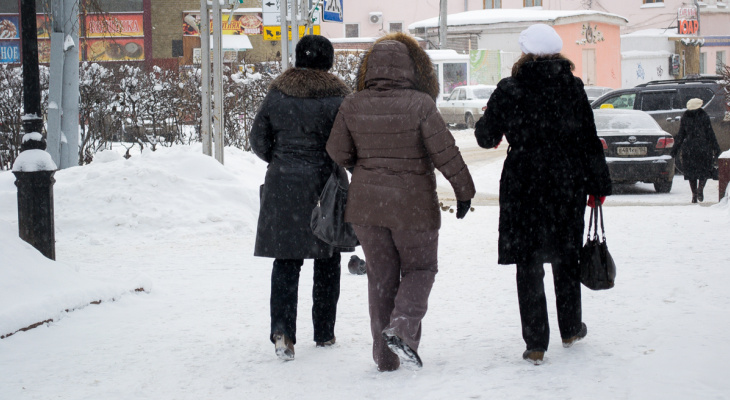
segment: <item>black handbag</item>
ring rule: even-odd
[[[326,243],[336,248],[351,249],[359,245],[359,242],[350,223],[345,222],[345,213],[349,183],[346,173],[342,167],[335,166],[323,189],[317,204],[313,210],[311,215],[310,226],[314,235]]]
[[[591,209],[587,240],[580,253],[580,261],[581,283],[592,290],[603,290],[613,288],[616,274],[616,267],[612,257],[609,252],[607,247],[604,228],[602,206],[597,204],[596,207]],[[602,237],[599,241],[598,231],[599,212],[601,225]]]

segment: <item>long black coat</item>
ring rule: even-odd
[[[346,84],[334,75],[319,70],[291,68],[274,80],[255,118],[250,135],[252,149],[257,156],[269,163],[261,196],[261,202],[254,255],[283,259],[331,258],[334,249],[314,236],[310,227],[310,216],[334,165],[325,148],[338,109],[343,99],[350,91]]]
[[[581,247],[587,194],[603,196],[611,194],[611,182],[601,143],[597,136],[592,111],[580,79],[573,76],[569,60],[559,59],[526,62],[513,77],[502,79],[489,99],[487,110],[476,126],[475,135],[480,146],[486,148],[494,148],[505,135],[509,143],[508,154],[504,163],[500,184],[500,208],[498,258],[500,264],[524,263],[531,260],[549,262],[577,256]]]
[[[712,177],[712,172],[714,159],[720,155],[721,151],[712,127],[710,117],[701,107],[695,110],[687,110],[682,116],[678,133],[676,137],[676,142],[672,150],[672,156],[681,155],[681,164],[680,166],[686,180],[693,179],[708,179]]]

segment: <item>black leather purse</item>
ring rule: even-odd
[[[313,210],[311,215],[310,226],[314,235],[326,243],[343,251],[351,250],[360,244],[350,223],[345,222],[345,213],[349,183],[346,173],[342,167],[335,165],[332,173],[328,179],[324,187],[317,204]]]
[[[602,205],[596,205],[596,207],[591,209],[590,220],[588,230],[587,240],[581,251],[580,256],[581,283],[591,290],[602,290],[609,289],[614,287],[616,272],[616,267],[607,247],[603,219]],[[600,239],[598,235],[599,212],[602,235]]]

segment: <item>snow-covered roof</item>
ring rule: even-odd
[[[694,35],[678,34],[676,27],[674,28],[657,28],[647,29],[641,30],[626,34],[622,34],[620,38],[631,38],[652,37],[693,38],[698,38]]]
[[[436,49],[434,50],[426,50],[426,52],[433,61],[454,60],[468,60],[470,55],[464,54],[459,54],[454,50],[446,49],[444,50]]]
[[[361,43],[374,42],[378,38],[374,37],[356,37],[352,38],[329,38],[330,42],[333,43]]]
[[[594,16],[615,19],[617,24],[624,24],[629,23],[627,19],[619,15],[589,10],[547,10],[528,8],[520,9],[490,9],[469,11],[455,14],[451,14],[447,16],[447,26],[479,25],[483,25],[514,22],[542,22],[557,23],[559,19],[573,17]],[[409,30],[420,28],[429,28],[438,27],[439,23],[439,18],[435,17],[413,23],[408,26]]]
[[[633,50],[631,51],[627,51],[621,52],[622,59],[628,60],[629,59],[636,59],[659,58],[666,58],[672,55],[672,53],[668,51],[649,51]]]

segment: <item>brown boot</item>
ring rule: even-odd
[[[295,353],[294,349],[294,345],[290,339],[286,335],[282,334],[274,334],[275,348],[276,355],[281,359],[285,361],[289,361],[294,359]]]
[[[523,359],[535,365],[540,365],[543,363],[544,355],[545,351],[544,351],[540,349],[535,350],[531,350],[527,349],[523,354]]]
[[[328,347],[334,345],[336,341],[336,337],[333,336],[333,338],[327,341],[323,342],[316,342],[316,347]]]
[[[568,348],[570,347],[576,342],[583,339],[587,334],[587,327],[585,323],[582,323],[582,325],[580,331],[575,335],[569,338],[562,339],[563,346],[564,348]]]

